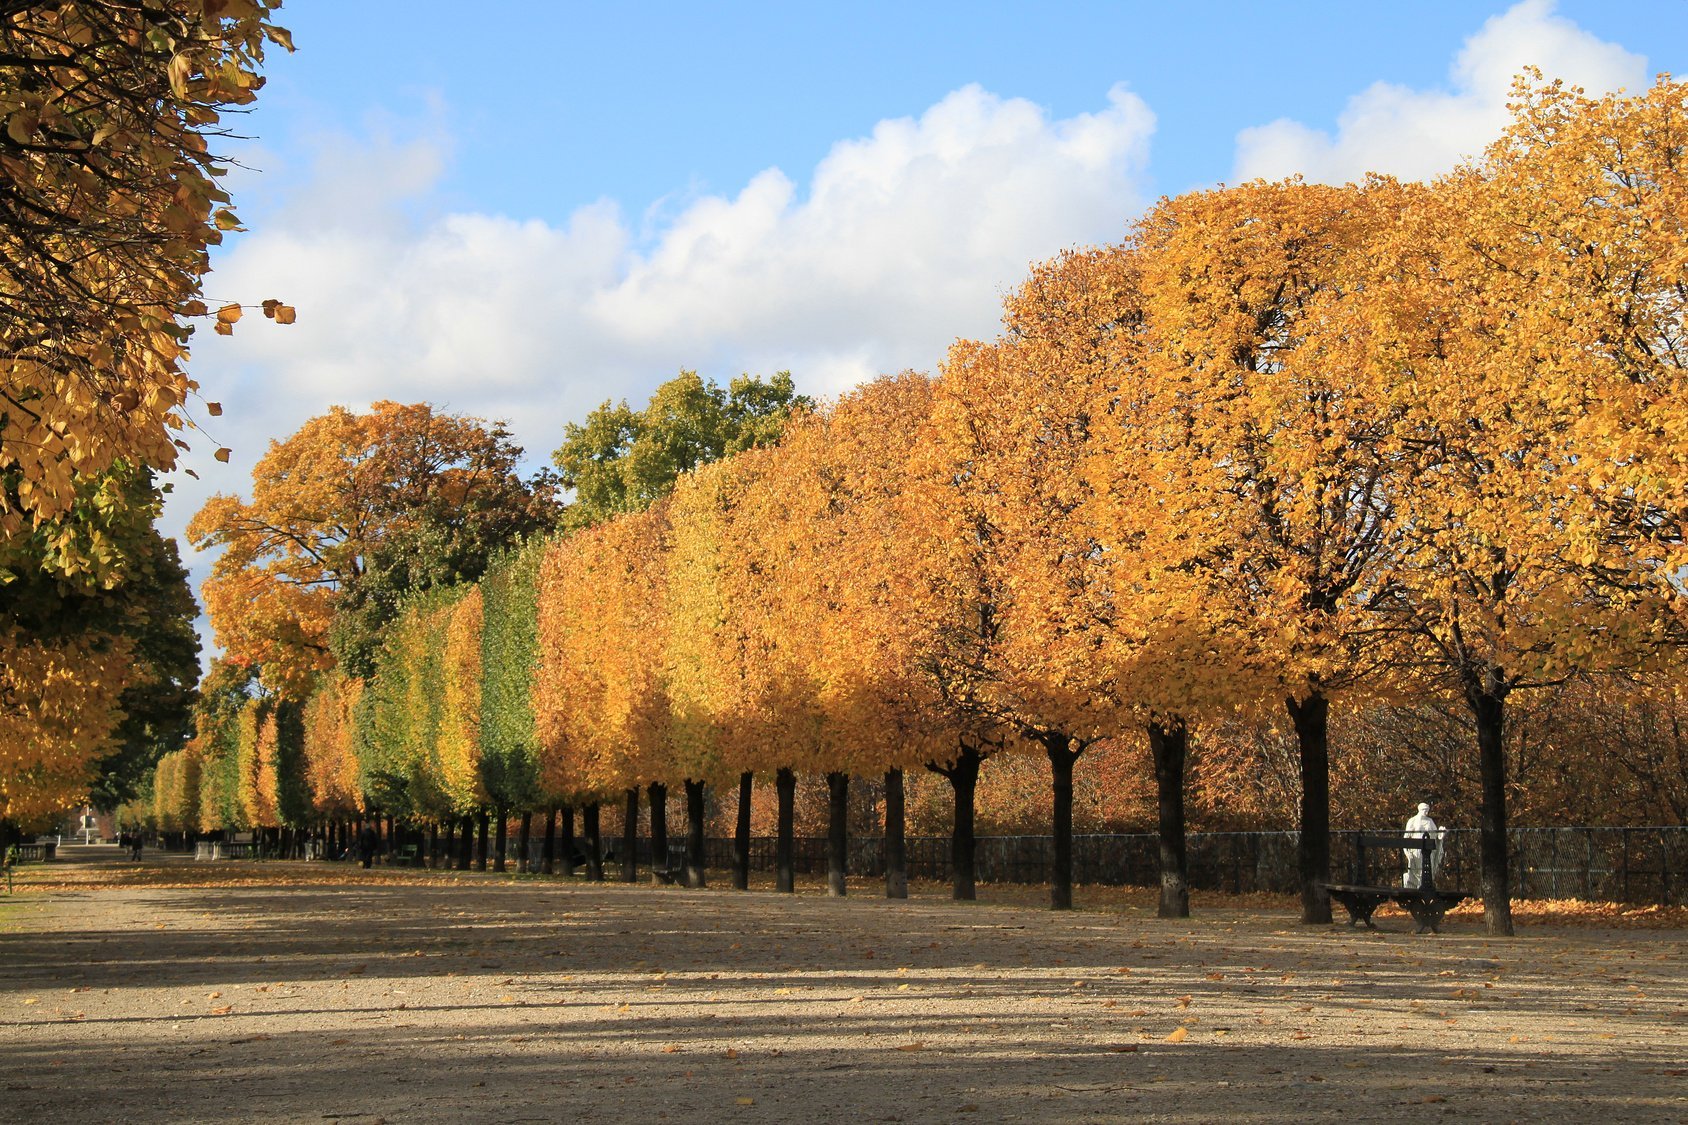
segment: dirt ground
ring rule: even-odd
[[[0,1120],[11,1122],[470,1121],[918,1122],[953,1121],[1688,1121],[1688,930],[1524,925],[1515,939],[1488,939],[1471,917],[1452,918],[1441,935],[1415,935],[1405,916],[1380,917],[1381,933],[1299,925],[1291,901],[1199,897],[1190,921],[1156,921],[1149,893],[1079,893],[1080,910],[1059,915],[1036,907],[1035,893],[982,889],[983,903],[950,903],[936,887],[894,903],[865,881],[848,898],[654,887],[484,875],[346,869],[343,865],[119,862],[113,850],[23,871],[18,893],[0,901]]]

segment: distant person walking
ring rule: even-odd
[[[379,845],[379,838],[373,824],[365,823],[359,832],[358,841],[358,850],[363,868],[370,869]]]
[[[137,862],[141,861],[143,846],[143,835],[141,830],[135,829],[129,836],[131,859]]]

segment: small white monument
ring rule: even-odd
[[[1405,823],[1404,835],[1411,838],[1434,839],[1436,843],[1430,857],[1433,882],[1439,879],[1443,857],[1443,843],[1445,832],[1430,815],[1431,806],[1427,803],[1420,803],[1414,816]],[[1402,850],[1406,861],[1406,872],[1403,879],[1403,889],[1413,890],[1422,887],[1425,851],[1418,848],[1407,848]]]

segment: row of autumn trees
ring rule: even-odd
[[[940,375],[883,378],[790,421],[781,438],[685,473],[667,495],[620,495],[624,514],[503,555],[476,585],[438,586],[404,600],[364,671],[323,659],[310,682],[263,673],[280,697],[304,704],[297,752],[318,810],[375,804],[419,817],[585,803],[651,785],[685,785],[692,837],[701,836],[702,785],[773,774],[785,811],[796,772],[824,773],[833,796],[835,857],[850,776],[883,775],[893,864],[901,827],[900,770],[923,764],[954,785],[960,846],[982,758],[1031,749],[1050,762],[1059,869],[1064,870],[1075,762],[1097,743],[1146,742],[1159,791],[1163,913],[1184,913],[1183,790],[1192,731],[1277,715],[1296,735],[1305,916],[1327,918],[1330,708],[1446,700],[1467,711],[1481,780],[1482,892],[1489,929],[1509,933],[1505,731],[1514,694],[1578,679],[1675,690],[1683,628],[1688,242],[1683,226],[1688,88],[1664,79],[1642,96],[1589,99],[1555,85],[1521,86],[1512,127],[1481,162],[1429,184],[1253,184],[1162,201],[1119,246],[1068,253],[1040,267],[1008,301],[999,338],[955,344]],[[207,591],[220,637],[263,596],[240,585],[233,616]],[[212,581],[253,580],[286,552],[275,545]]]
[[[196,320],[230,332],[241,306],[208,307],[202,291],[208,249],[239,224],[219,179],[227,169],[214,150],[232,115],[254,102],[266,45],[292,46],[287,32],[270,21],[276,0],[48,0],[0,4],[0,844],[85,799],[108,805],[128,794],[165,748],[181,745],[198,670],[193,600],[174,545],[153,530],[161,498],[154,474],[172,468],[186,431],[218,407],[200,402],[184,368]],[[293,310],[272,300],[261,305],[269,319],[288,323]]]

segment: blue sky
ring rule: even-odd
[[[1056,120],[1098,108],[1110,87],[1122,82],[1146,101],[1158,119],[1147,185],[1157,196],[1205,187],[1232,176],[1236,134],[1281,116],[1329,129],[1350,97],[1378,81],[1424,90],[1447,87],[1450,61],[1486,18],[1507,11],[1506,3],[1072,3],[633,4],[511,3],[494,8],[503,18],[468,17],[459,3],[288,0],[282,15],[301,50],[273,58],[255,130],[299,161],[324,134],[435,130],[451,139],[452,159],[433,204],[514,215],[559,217],[606,195],[633,211],[696,191],[732,192],[769,165],[797,174],[812,168],[838,140],[865,134],[880,120],[917,114],[967,84],[1041,105]],[[1688,59],[1688,2],[1561,2],[1556,14],[1594,35],[1647,57],[1651,70],[1681,70]],[[270,202],[287,188],[282,182],[251,191],[254,201]]]
[[[1341,182],[1374,171],[1432,177],[1479,150],[1501,129],[1510,76],[1529,63],[1598,91],[1645,86],[1658,71],[1688,71],[1688,2],[1236,3],[583,4],[513,0],[491,7],[430,0],[288,0],[279,20],[293,31],[297,54],[272,53],[268,85],[227,150],[245,165],[228,179],[247,228],[216,253],[206,295],[215,301],[281,298],[298,307],[299,323],[286,329],[250,317],[232,338],[198,336],[190,372],[225,409],[185,459],[200,481],[177,474],[163,529],[176,534],[210,491],[243,492],[265,447],[331,406],[395,398],[508,421],[537,466],[558,443],[563,424],[611,397],[638,401],[684,366],[718,379],[790,368],[804,391],[830,396],[875,373],[937,366],[954,338],[992,334],[1001,298],[1038,262],[1070,246],[1115,241],[1154,198],[1260,175]],[[210,460],[218,444],[234,449],[228,466]]]

